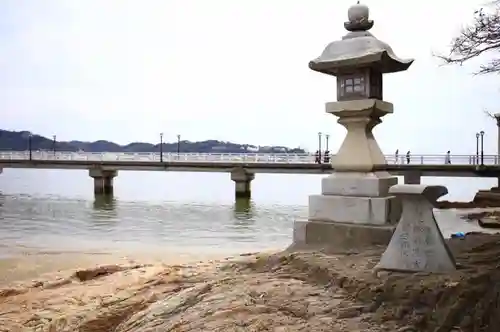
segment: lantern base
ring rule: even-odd
[[[338,222],[350,224],[381,225],[395,224],[401,212],[399,202],[394,196],[384,197],[365,197],[343,196],[311,195],[309,198],[309,220],[318,220],[326,222]]]
[[[345,252],[361,250],[375,246],[387,246],[393,235],[395,227],[390,225],[386,226],[357,225],[353,224],[306,220],[298,220],[294,222],[293,237],[293,244],[286,250],[291,251],[320,250],[325,251],[330,253]]]
[[[368,197],[384,197],[389,196],[389,188],[398,183],[397,177],[393,176],[389,173],[385,171],[381,171],[377,172],[369,172],[365,173],[355,172],[335,172],[327,177],[322,179],[322,189],[321,194],[329,196],[345,196]]]
[[[399,218],[401,213],[401,206],[394,196],[389,194],[389,188],[398,183],[398,179],[386,172],[374,172],[362,173],[352,172],[348,173],[344,172],[334,173],[322,180],[322,195],[313,195],[309,197],[309,220],[319,220],[327,222],[337,222],[358,224],[377,225],[395,224]]]
[[[309,206],[308,221],[296,221],[294,227],[294,244],[289,248],[298,250],[323,248],[329,251],[357,249],[378,245],[388,245],[397,222],[401,215],[401,207],[400,200],[389,193],[389,188],[397,184],[398,179],[386,172],[370,172],[366,173],[350,172],[339,172],[330,175],[322,180],[322,194],[309,196]]]

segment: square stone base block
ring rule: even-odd
[[[334,172],[329,176],[322,179],[322,195],[347,196],[376,197],[382,197],[389,196],[389,188],[398,183],[398,178],[391,175],[387,172],[352,173],[350,172]]]
[[[376,246],[386,246],[390,243],[395,227],[390,225],[380,226],[355,224],[314,221],[299,221],[294,222],[293,239],[293,243],[287,250],[295,251],[308,250],[324,250],[330,252],[342,252],[363,249]]]
[[[380,197],[365,197],[343,196],[317,195],[311,195],[309,198],[309,208],[308,219],[330,222],[383,225],[397,223],[401,215],[401,201],[394,196]]]

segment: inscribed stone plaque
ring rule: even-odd
[[[433,206],[424,195],[416,193],[414,190],[409,194],[400,194],[402,201],[403,209],[401,218],[397,226],[393,236],[376,269],[407,271],[446,272],[455,270],[455,262],[444,240],[441,232],[437,224],[432,211]]]

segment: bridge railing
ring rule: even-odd
[[[409,159],[406,155],[400,156],[390,155],[386,155],[385,157],[387,164],[411,164],[415,165],[418,164],[433,165],[433,164],[437,165],[441,164],[442,165],[448,164],[455,165],[478,165],[482,164],[487,165],[498,165],[500,161],[499,156],[495,155],[484,155],[483,157],[474,155],[448,155],[444,154],[440,155],[435,155],[410,155]]]
[[[29,151],[13,151],[5,152],[0,152],[0,160],[39,160],[61,160],[84,161],[127,161],[131,162],[135,161],[140,162],[154,161],[158,162],[162,160],[160,153],[123,153],[105,152],[101,153],[89,152],[63,152],[31,151],[31,155]],[[281,154],[247,153],[243,154],[231,153],[163,153],[163,162],[221,162],[276,163],[314,163],[314,156],[307,154]]]
[[[315,154],[293,154],[279,153],[273,154],[257,153],[163,153],[163,162],[214,162],[269,163],[287,164],[294,163],[315,163]],[[161,159],[160,153],[144,153],[126,152],[122,153],[106,152],[101,153],[89,152],[70,152],[58,151],[54,152],[42,151],[2,151],[0,154],[0,160],[48,160],[94,161],[98,161],[159,162]],[[458,165],[498,165],[500,161],[498,155],[484,155],[483,157],[474,155],[448,155],[414,155],[406,156],[386,155],[385,157],[387,164],[436,165],[443,165],[447,164]]]

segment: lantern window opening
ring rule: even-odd
[[[361,72],[356,74],[352,74],[342,75],[339,79],[339,90],[338,92],[340,97],[344,97],[364,95],[366,92],[366,87],[365,85],[366,81],[364,76]]]

